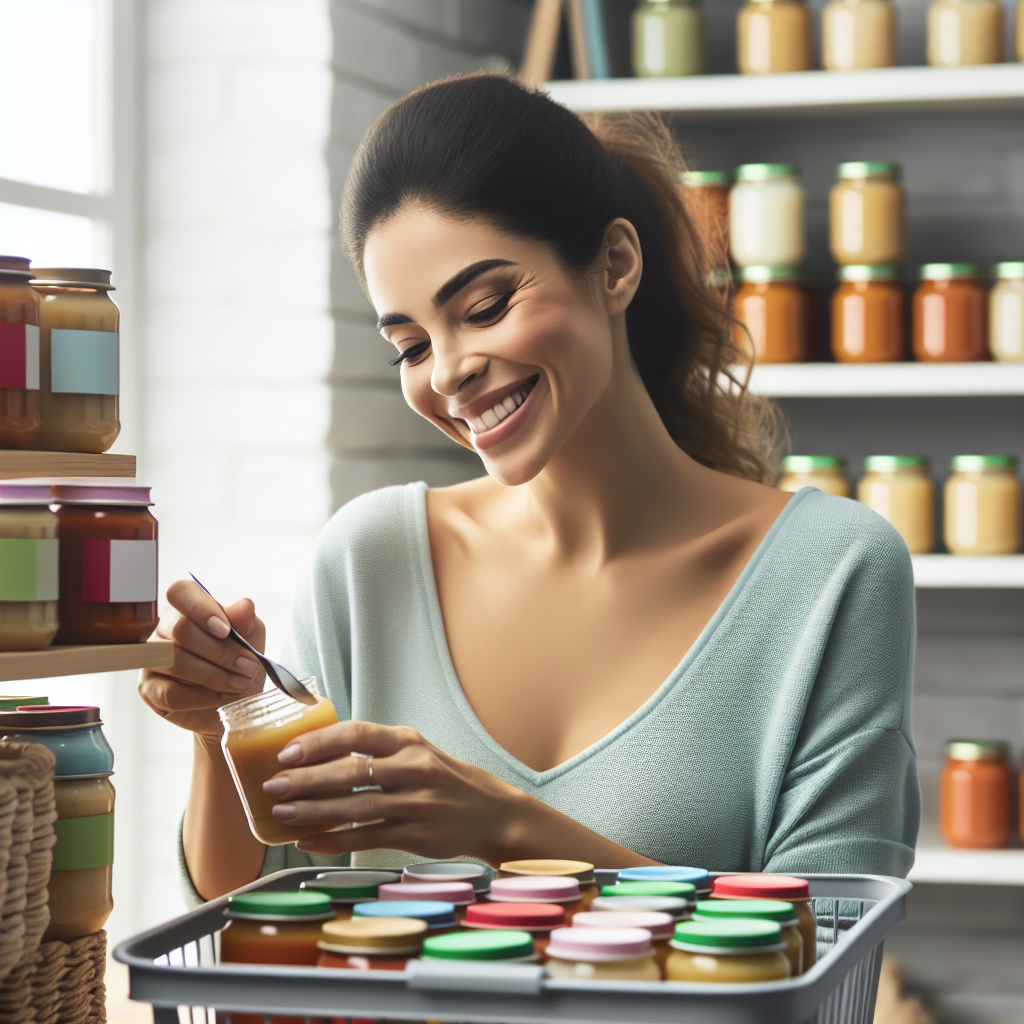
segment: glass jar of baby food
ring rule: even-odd
[[[956,555],[1002,555],[1018,553],[1021,546],[1021,483],[1018,473],[1018,458],[1012,455],[959,455],[952,460],[952,472],[946,482],[944,492],[944,540],[949,551]]]
[[[946,744],[947,759],[940,773],[939,792],[939,825],[944,841],[951,846],[965,848],[1001,848],[1007,845],[1010,837],[1011,779],[1008,761],[1009,745],[1001,741],[979,741],[955,740]]]
[[[383,900],[356,904],[353,908],[352,920],[364,918],[409,918],[422,921],[427,925],[428,933],[432,935],[445,933],[457,930],[458,925],[453,904],[449,902],[428,900]]]
[[[886,519],[901,535],[911,554],[931,553],[935,543],[935,491],[928,458],[923,457],[875,455],[864,460],[864,474],[858,483],[857,499]]]
[[[904,322],[904,291],[896,266],[850,265],[839,268],[840,285],[832,295],[832,323],[831,346],[833,355],[837,362],[866,363],[901,361],[905,355]]]
[[[713,270],[729,270],[729,200],[731,177],[726,171],[682,171],[678,177],[681,197],[698,236],[703,243],[709,267]]]
[[[654,896],[678,898],[692,902],[696,899],[696,889],[693,883],[652,880],[645,880],[635,881],[625,880],[601,887],[600,897]]]
[[[805,203],[799,168],[793,164],[745,164],[736,169],[736,179],[729,196],[730,249],[733,260],[740,267],[756,266],[797,267],[803,260],[805,252]],[[804,9],[802,4],[791,5]]]
[[[229,963],[315,965],[318,959],[322,925],[335,917],[327,894],[305,892],[266,892],[244,893],[228,897],[228,905],[225,911],[228,923],[220,933],[220,962]]]
[[[403,868],[401,880],[405,885],[413,884],[455,881],[467,881],[471,883],[478,896],[490,890],[492,871],[483,865],[469,862],[428,862],[407,865]]]
[[[30,445],[40,430],[39,315],[40,298],[30,285],[33,276],[28,258],[0,255],[0,449],[23,449]]]
[[[787,958],[779,924],[773,921],[741,918],[736,920],[694,920],[677,925],[666,970],[666,980],[713,983],[754,983],[786,979],[791,976],[791,964]]]
[[[674,936],[675,920],[671,915],[661,912],[636,912],[630,913],[610,911],[593,911],[577,914],[572,923],[572,927],[620,928],[642,928],[650,933],[656,962],[663,977],[666,963],[671,950],[668,943]]]
[[[119,407],[119,310],[110,297],[110,271],[92,269],[34,268],[33,286],[41,294],[40,323],[40,381],[41,427],[31,446],[38,450],[102,453],[109,449],[120,432]]]
[[[521,930],[507,930],[494,929],[461,932],[427,938],[423,945],[423,960],[452,960],[482,962],[533,963],[539,961],[531,934]]]
[[[837,168],[837,180],[830,192],[829,209],[830,247],[833,258],[839,265],[896,265],[902,262],[905,252],[905,228],[904,195],[900,185],[901,167],[898,163],[876,161],[841,162]]]
[[[39,705],[20,706],[14,711],[0,712],[0,728],[10,741],[38,743],[48,748],[55,756],[55,776],[92,776],[112,773],[114,762],[113,751],[103,733],[99,707],[93,706],[67,706],[43,704]]]
[[[704,65],[704,17],[699,0],[643,0],[632,14],[632,61],[634,75],[638,77],[672,77],[702,74]]]
[[[56,642],[62,644],[115,644],[144,642],[157,626],[157,522],[150,512],[150,488],[105,483],[85,486],[52,485],[51,499],[58,504],[59,574],[59,629]]]
[[[553,930],[564,928],[566,924],[565,910],[559,905],[540,903],[476,903],[468,906],[462,927],[473,929],[519,930],[529,932],[533,937],[535,950],[541,962],[545,960],[550,935]]]
[[[578,881],[584,910],[589,909],[589,905],[598,894],[593,864],[574,860],[552,859],[530,859],[505,862],[500,865],[499,870],[501,876],[530,876],[571,877]]]
[[[822,12],[822,66],[829,71],[844,71],[895,66],[897,62],[897,17],[895,7],[887,0],[830,0]]]
[[[731,900],[711,899],[702,902],[694,912],[693,921],[731,921],[748,918],[771,921],[779,925],[786,958],[789,962],[791,976],[803,974],[803,940],[792,904],[773,900]]]
[[[689,918],[695,906],[695,901],[674,897],[652,896],[625,896],[599,897],[592,902],[591,909],[595,912],[630,913],[666,913],[678,922]]]
[[[335,914],[335,920],[349,920],[352,916],[352,908],[356,903],[377,901],[379,888],[383,884],[396,882],[399,878],[395,872],[370,870],[349,870],[343,871],[321,872],[314,880],[301,883],[300,889],[325,893],[330,897]]]
[[[33,650],[49,646],[58,630],[58,561],[57,516],[49,507],[51,500],[49,487],[0,482],[0,651]]]
[[[1018,0],[1016,7],[1016,29],[1015,54],[1017,62],[1024,62],[1024,0]],[[1022,836],[1024,836],[1024,813],[1021,816],[1021,824]],[[1021,790],[1022,798],[1024,802],[1024,787],[1023,785]]]
[[[355,970],[404,970],[408,960],[419,955],[428,926],[422,921],[406,918],[359,918],[357,919],[328,921],[322,925],[317,966]]]
[[[378,897],[379,901],[437,901],[450,903],[454,906],[456,919],[460,921],[464,918],[467,907],[476,901],[476,895],[472,884],[468,882],[445,882],[423,883],[414,887],[400,882],[382,884],[379,888]]]
[[[641,928],[602,928],[572,927],[556,929],[552,934],[547,952],[546,971],[549,977],[557,979],[627,981],[659,981],[663,978],[656,961],[650,933]]]
[[[504,903],[533,903],[558,904],[564,909],[567,918],[570,922],[574,915],[585,909],[578,880],[572,877],[521,876],[495,879],[492,883],[488,897],[490,901]]]
[[[736,321],[733,328],[734,344],[740,352],[750,354],[757,363],[793,363],[805,361],[808,356],[808,298],[797,270],[785,267],[763,266],[746,266],[740,270],[741,285],[734,298],[733,310]]]
[[[1024,262],[1003,262],[995,265],[994,272],[997,282],[989,294],[989,353],[995,361],[1024,362]]]
[[[803,71],[812,69],[812,22],[809,10],[803,0],[749,0],[737,15],[737,65],[741,74],[759,74]]]
[[[302,826],[290,825],[273,817],[272,810],[277,798],[264,792],[262,784],[283,770],[276,756],[297,736],[338,722],[333,703],[319,695],[315,705],[303,704],[274,688],[220,707],[219,716],[224,728],[222,748],[253,834],[260,842],[270,846],[283,845],[325,831],[324,826],[313,824]],[[312,678],[303,681],[308,688],[315,691],[316,680]]]
[[[928,65],[946,67],[998,63],[1003,61],[1003,8],[999,0],[934,0],[927,12],[926,48]]]
[[[617,872],[617,882],[634,881],[656,881],[689,883],[695,887],[695,898],[699,900],[710,894],[711,888],[710,876],[707,870],[686,866],[664,865],[650,865],[623,869]]]
[[[842,497],[851,497],[852,489],[846,474],[846,459],[839,456],[823,455],[789,455],[782,460],[782,475],[777,485],[778,489],[789,492],[796,492],[806,486],[813,486],[827,494]]]
[[[986,360],[988,356],[987,322],[988,298],[982,279],[981,269],[977,264],[926,264],[920,269],[921,283],[914,296],[912,308],[912,343],[914,356],[918,361],[953,362]]]

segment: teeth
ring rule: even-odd
[[[496,426],[519,407],[525,401],[526,395],[524,390],[520,388],[489,409],[484,412],[478,417],[469,419],[468,423],[474,433],[482,433]]]

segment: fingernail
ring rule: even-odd
[[[280,796],[288,792],[291,787],[290,778],[287,776],[274,777],[263,783],[263,791],[271,795]]]
[[[294,763],[302,759],[302,749],[300,745],[296,743],[292,743],[283,749],[278,755],[279,762],[285,764]]]
[[[283,803],[278,803],[272,809],[272,815],[279,820],[288,821],[294,819],[297,815],[297,810],[295,804]]]
[[[235,663],[237,671],[241,674],[251,677],[255,676],[260,667],[258,662],[253,659],[248,657],[241,656],[237,658]]]
[[[210,633],[218,638],[226,638],[230,632],[230,626],[217,616],[211,616],[207,622],[207,628]]]

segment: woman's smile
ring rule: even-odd
[[[468,425],[471,442],[478,448],[490,447],[506,439],[523,424],[536,400],[530,401],[540,378],[540,374],[534,374],[526,380],[483,396],[467,407],[453,410],[452,417]]]

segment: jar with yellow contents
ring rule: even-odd
[[[1018,473],[1019,461],[1015,455],[958,455],[952,461],[952,472],[944,487],[944,541],[953,555],[1001,555],[1014,554],[1020,551],[1022,526],[1021,505],[1022,488]]]
[[[666,980],[711,983],[759,983],[786,979],[792,975],[790,962],[786,955],[780,925],[773,921],[741,918],[736,920],[695,920],[677,924],[666,968]]]
[[[806,3],[801,0],[749,0],[737,16],[737,64],[741,74],[762,74],[792,72],[810,70],[812,66],[812,19]]]
[[[782,474],[777,486],[782,491],[795,492],[807,486],[814,486],[825,493],[840,497],[852,497],[852,488],[846,472],[846,461],[843,457],[831,455],[789,455],[782,461]]]
[[[864,474],[858,483],[857,496],[859,500],[887,520],[900,534],[912,555],[932,552],[935,542],[935,490],[928,458],[914,456],[872,455],[864,460]]]
[[[839,265],[899,265],[905,256],[905,230],[904,195],[900,184],[901,168],[897,163],[881,161],[852,161],[838,164],[837,179],[830,192],[829,207],[830,247],[833,258]]]

